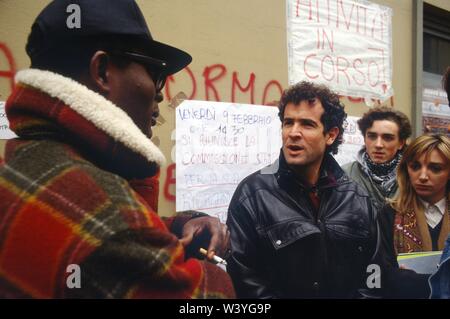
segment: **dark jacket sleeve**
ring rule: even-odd
[[[262,266],[265,262],[259,257],[258,248],[260,241],[252,216],[251,208],[236,200],[232,200],[228,213],[227,225],[229,228],[231,236],[231,245],[232,253],[228,260],[227,270],[232,279],[236,292],[237,298],[275,298],[277,297],[263,273]]]
[[[381,245],[384,253],[385,263],[393,267],[398,268],[397,256],[394,245],[394,235],[393,231],[394,227],[395,212],[389,204],[386,204],[381,210],[378,215],[378,220]]]

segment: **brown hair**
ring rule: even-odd
[[[393,109],[389,107],[377,107],[370,110],[364,114],[362,118],[357,121],[358,126],[363,136],[365,136],[367,130],[372,126],[374,121],[381,120],[388,120],[393,122],[397,124],[399,129],[399,140],[405,141],[411,136],[412,132],[411,124],[409,120],[405,114],[399,111]]]
[[[392,208],[401,213],[405,213],[411,211],[416,211],[423,210],[423,206],[418,199],[415,191],[412,185],[408,172],[408,163],[416,160],[424,154],[430,154],[433,150],[437,150],[447,159],[447,165],[450,165],[450,138],[444,135],[434,134],[436,135],[423,135],[417,138],[405,149],[401,160],[397,169],[397,179],[399,190],[396,196],[391,201]],[[449,183],[447,183],[447,199],[450,200]]]
[[[283,121],[285,108],[288,103],[293,103],[297,105],[303,101],[318,98],[324,108],[324,112],[321,117],[321,121],[324,126],[324,134],[334,127],[339,128],[339,133],[332,145],[327,146],[326,152],[334,154],[337,154],[339,145],[343,142],[343,136],[344,130],[343,123],[347,116],[344,110],[344,105],[339,100],[339,96],[324,85],[320,85],[306,81],[302,81],[292,86],[284,91],[278,106],[279,108],[279,117],[282,123]]]

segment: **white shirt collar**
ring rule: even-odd
[[[425,208],[425,214],[427,222],[427,223],[430,227],[435,228],[440,222],[446,210],[446,197],[444,197],[433,205],[419,198],[420,202],[421,201]],[[438,209],[437,211],[434,207],[435,205]]]

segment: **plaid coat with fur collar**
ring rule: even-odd
[[[194,259],[185,259],[183,248],[149,203],[154,203],[157,193],[147,202],[129,184],[128,179],[141,179],[155,173],[164,160],[164,156],[156,146],[144,136],[125,113],[109,101],[78,83],[54,73],[30,69],[18,73],[16,77],[17,84],[6,105],[6,111],[11,127],[20,138],[7,142],[4,164],[0,166],[0,297],[70,298],[197,298],[234,297],[231,281],[226,273],[214,265]],[[80,289],[67,284],[73,271],[69,266],[74,264],[80,267]]]

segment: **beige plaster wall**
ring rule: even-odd
[[[173,105],[168,99],[181,92],[194,99],[206,100],[208,95],[210,100],[216,100],[225,101],[232,101],[232,81],[234,72],[242,86],[246,86],[251,76],[254,76],[254,104],[262,104],[264,90],[268,85],[268,93],[265,98],[266,102],[278,100],[280,94],[275,82],[284,88],[287,84],[286,16],[285,1],[279,0],[231,0],[227,1],[211,0],[197,0],[193,1],[177,0],[137,0],[147,20],[154,38],[179,47],[191,53],[195,59],[189,67],[193,74],[183,71],[175,76],[169,86],[170,92],[165,91],[165,101],[160,105],[161,117],[155,132],[159,144],[171,165],[170,154],[174,144],[171,138],[175,117]],[[373,2],[391,7],[393,11],[393,64],[394,106],[410,116],[412,100],[412,0],[377,0]],[[0,42],[10,50],[17,69],[25,68],[30,64],[24,49],[27,36],[34,18],[49,0],[1,0],[0,5]],[[160,211],[161,215],[171,215],[175,210],[174,198],[175,188],[167,172],[169,166],[161,169]],[[368,108],[365,104],[359,103],[352,103],[345,97],[344,102],[350,115],[361,116]],[[9,79],[0,76],[0,100],[5,100],[11,91]],[[252,103],[251,93],[235,90],[235,101],[243,103]],[[205,73],[209,70],[211,79],[223,72],[222,77],[213,82],[215,90],[205,90]],[[8,70],[10,66],[4,52],[0,51],[0,70]],[[448,0],[427,0],[431,3],[449,7]],[[0,141],[0,156],[3,155],[4,142]],[[385,103],[390,105],[392,100]]]

